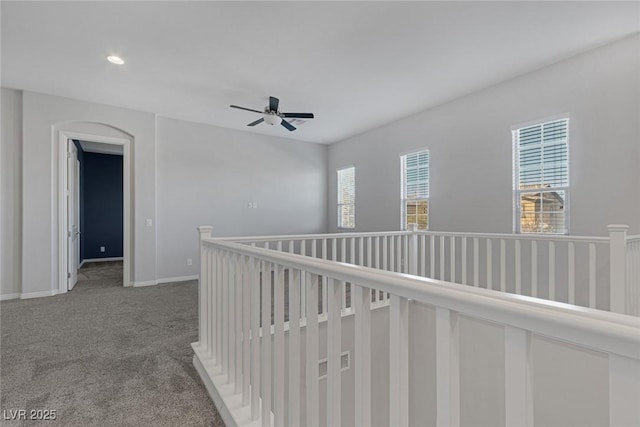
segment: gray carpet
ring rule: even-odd
[[[89,426],[223,426],[222,422],[192,364],[191,342],[197,341],[197,284],[193,282],[161,285],[144,288],[121,288],[121,264],[105,263],[80,270],[80,281],[73,290],[65,295],[29,300],[13,300],[0,303],[0,395],[0,424],[9,426],[28,425]],[[41,422],[20,422],[3,420],[3,412],[18,409],[56,409],[57,421]]]

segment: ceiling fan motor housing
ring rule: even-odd
[[[265,123],[266,123],[273,126],[274,125],[278,125],[282,122],[282,118],[278,115],[277,114],[272,112],[267,112],[269,113],[265,113],[264,118]]]

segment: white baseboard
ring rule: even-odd
[[[24,293],[20,294],[20,299],[28,299],[44,297],[53,296],[57,294],[57,290],[50,290],[48,291],[34,292],[28,293]]]
[[[157,285],[157,281],[156,280],[153,280],[149,281],[145,281],[133,282],[133,287],[143,287]]]
[[[182,282],[196,280],[200,277],[197,275],[193,275],[191,276],[183,276],[164,278],[148,281],[134,282],[133,287],[143,287],[156,285],[166,283]]]
[[[181,282],[188,281],[197,280],[199,279],[199,275],[193,275],[189,276],[183,276],[166,278],[158,279],[157,282],[158,284],[165,283]]]
[[[4,294],[0,295],[0,301],[15,299],[20,298],[20,293],[12,293],[10,294]]]
[[[81,266],[85,263],[94,262],[100,262],[119,261],[123,261],[123,257],[108,257],[104,258],[99,258],[85,259],[81,262],[80,266]]]

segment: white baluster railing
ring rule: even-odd
[[[354,265],[325,259],[291,253],[293,246],[275,243],[276,249],[210,238],[211,228],[201,227],[201,275],[199,289],[199,341],[194,344],[194,363],[226,425],[318,426],[322,420],[333,426],[342,425],[344,410],[353,411],[357,425],[370,426],[372,409],[372,289],[390,296],[388,324],[389,376],[388,422],[383,424],[409,425],[410,379],[410,354],[409,315],[413,305],[420,304],[435,308],[436,384],[436,421],[439,426],[456,426],[460,424],[461,388],[459,317],[478,319],[502,326],[504,330],[504,417],[507,425],[533,426],[532,372],[531,337],[535,334],[604,354],[609,360],[608,409],[610,426],[640,425],[640,412],[637,405],[640,394],[640,319],[633,317],[474,287],[376,269],[369,259],[370,267]],[[356,387],[353,396],[343,396],[341,365],[343,315],[354,315],[355,343],[351,366],[354,370]],[[419,233],[388,235],[402,251],[404,261],[415,260],[405,268],[419,269],[412,251],[422,247]],[[327,351],[326,397],[321,400],[318,370],[321,347]],[[327,283],[326,310],[319,310],[319,284]],[[351,285],[351,308],[343,310],[343,287]],[[301,293],[305,289],[306,316],[301,315]],[[374,246],[375,239],[355,236],[366,241],[366,247]],[[321,334],[319,326],[325,317],[327,334]],[[512,285],[511,277],[505,277],[507,288]],[[395,264],[401,272],[403,264]],[[632,238],[625,244],[635,244]]]

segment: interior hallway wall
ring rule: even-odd
[[[430,229],[444,231],[513,232],[512,145],[511,126],[568,113],[570,117],[570,198],[569,203],[570,233],[576,235],[607,235],[606,224],[627,223],[634,234],[640,233],[640,126],[640,36],[636,35],[582,54],[340,142],[329,146],[329,188],[328,211],[330,231],[337,231],[336,196],[336,169],[352,163],[356,168],[356,231],[395,230],[400,229],[400,153],[427,147],[430,151]]]
[[[132,152],[133,226],[134,252],[132,258],[133,282],[156,280],[156,243],[155,216],[155,114],[141,112],[25,91],[23,95],[23,234],[22,249],[23,257],[31,259],[52,260],[22,267],[22,295],[39,296],[50,294],[57,288],[58,268],[58,207],[58,179],[57,144],[52,141],[57,130],[67,130],[85,133],[111,133],[103,136],[123,136],[123,131],[133,136]],[[152,226],[145,226],[145,219],[151,219]]]
[[[21,247],[22,201],[21,197],[22,175],[22,91],[1,88],[1,129],[0,152],[0,248],[0,299],[17,297],[20,292],[22,258]]]
[[[181,277],[199,274],[198,236],[195,228],[200,225],[212,225],[214,236],[322,233],[326,231],[326,146],[254,134],[207,125],[159,117],[157,130],[158,140],[158,277]],[[193,265],[187,265],[187,259],[192,259]],[[255,203],[256,208],[249,208],[249,203]]]

